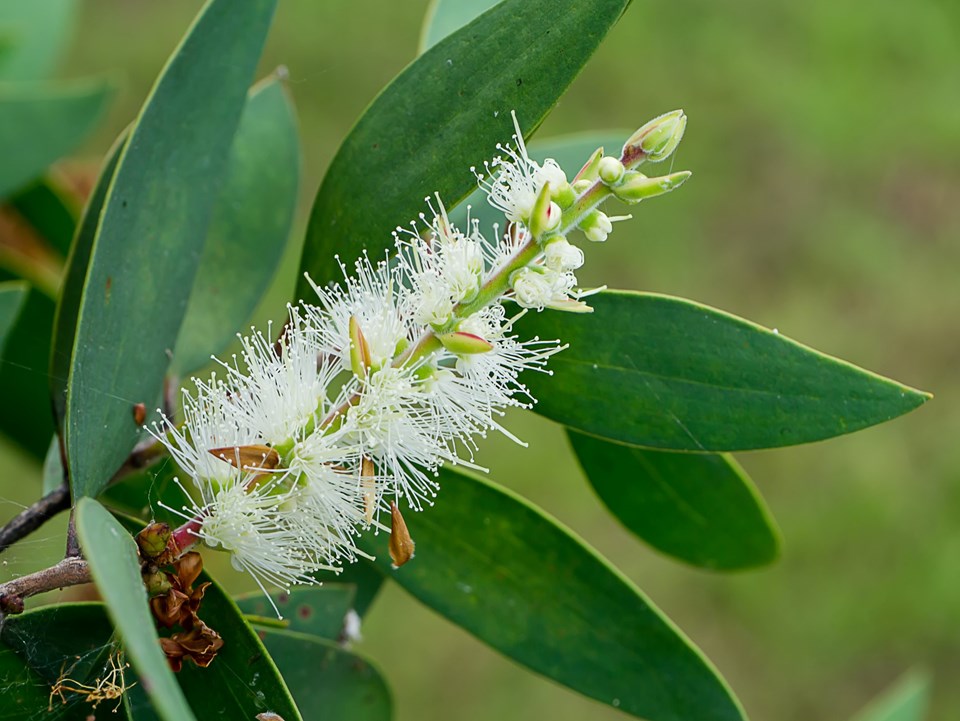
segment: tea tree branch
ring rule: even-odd
[[[85,560],[80,558],[65,558],[54,566],[10,581],[0,585],[0,616],[22,613],[24,599],[42,593],[71,586],[92,582],[89,566]]]
[[[29,507],[25,509],[0,529],[0,552],[6,550],[9,546],[33,532],[51,518],[70,507],[70,493],[68,487],[65,483]]]

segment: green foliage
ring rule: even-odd
[[[285,630],[316,636],[335,641],[340,637],[346,615],[353,607],[357,589],[353,584],[326,583],[322,586],[294,589],[288,593],[272,593],[269,600],[261,591],[252,592],[234,599],[240,610],[250,616],[271,620],[270,627],[275,626],[275,620],[270,618],[279,612]],[[256,618],[251,622],[258,623]]]
[[[294,632],[269,630],[264,633],[264,643],[277,665],[297,702],[299,709],[306,719],[349,719],[353,721],[389,721],[392,717],[392,702],[389,690],[378,670],[371,661],[322,638]]]
[[[9,204],[50,246],[58,255],[65,258],[69,253],[76,225],[76,210],[74,206],[75,201],[56,179],[48,177],[36,181],[25,187],[9,198]]]
[[[12,329],[23,306],[28,290],[27,285],[19,280],[0,283],[0,352],[2,352],[8,335]]]
[[[592,486],[612,514],[637,536],[659,550],[691,564],[717,570],[737,570],[772,563],[779,554],[779,535],[770,514],[749,478],[729,455],[664,452],[616,443],[568,430],[572,447]]]
[[[182,288],[192,286],[201,254],[197,239],[204,238],[221,185],[233,136],[274,8],[275,0],[252,0],[239,6],[226,0],[210,1],[163,72],[133,127],[104,202],[77,311],[76,334],[72,343],[64,422],[65,443],[74,496],[94,495],[101,490],[133,446],[139,430],[131,415],[133,403],[155,404],[169,360],[166,351],[174,345],[186,308]],[[115,340],[105,348],[103,339]]]
[[[595,313],[586,315],[555,313],[528,314],[517,325],[524,337],[563,338],[571,347],[550,361],[554,376],[529,373],[523,378],[539,401],[536,412],[580,431],[630,444],[672,450],[697,451],[732,451],[777,447],[825,439],[887,421],[916,408],[930,396],[816,351],[747,321],[691,301],[656,294],[615,291],[591,297]]]
[[[631,583],[563,526],[510,492],[474,477],[443,469],[438,479],[443,487],[443,501],[423,514],[408,514],[407,524],[418,545],[416,559],[391,572],[386,534],[363,539],[382,570],[416,598],[510,658],[551,679],[630,714],[654,721],[724,721],[744,718],[738,702],[708,662],[675,626]]]
[[[123,526],[98,502],[90,498],[81,498],[75,508],[76,532],[85,557],[89,563],[93,578],[122,641],[128,657],[141,679],[162,721],[194,721],[194,716],[159,646],[156,627],[147,604],[147,594],[141,579],[138,554],[135,543]]]
[[[77,0],[31,0],[27,2],[5,2],[0,5],[0,36],[8,46],[0,56],[0,81],[31,81],[44,79],[51,74],[70,34],[77,11]]]
[[[257,634],[244,619],[236,605],[217,584],[213,583],[205,592],[200,617],[220,634],[224,643],[213,663],[206,669],[199,668],[191,662],[186,662],[176,677],[197,718],[254,719],[257,714],[270,711],[279,715],[286,721],[301,721],[301,716],[280,673]],[[203,574],[197,583],[211,580]],[[308,716],[309,721],[316,717]]]
[[[0,169],[0,197],[5,196],[40,174],[54,161],[75,149],[97,124],[113,92],[111,84],[101,80],[83,80],[49,86],[29,86],[9,85],[0,89],[0,146],[4,154],[4,161]],[[23,138],[30,138],[30,142],[23,142]]]
[[[300,169],[300,150],[294,109],[290,98],[277,78],[271,78],[252,90],[242,115],[233,144],[222,189],[216,203],[196,278],[174,352],[172,367],[178,375],[185,375],[208,363],[211,356],[222,352],[235,338],[236,332],[248,319],[267,288],[287,245],[297,201]]]
[[[340,277],[335,254],[349,267],[365,248],[372,258],[379,258],[392,244],[391,231],[421,213],[424,197],[436,192],[452,207],[476,186],[469,167],[482,165],[494,146],[512,135],[511,109],[517,113],[526,134],[532,134],[629,4],[629,0],[596,0],[574,3],[558,14],[554,0],[507,0],[423,54],[384,89],[344,140],[322,183],[312,211],[300,265],[319,284]],[[297,298],[309,297],[310,286],[301,277],[297,287]]]

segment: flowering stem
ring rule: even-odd
[[[186,550],[196,543],[199,538],[198,532],[201,528],[206,517],[205,515],[199,515],[191,519],[173,531],[172,538],[176,545],[181,552]]]

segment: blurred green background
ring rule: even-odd
[[[594,128],[634,128],[656,114],[682,106],[691,120],[674,166],[695,171],[683,192],[640,206],[605,245],[591,245],[582,282],[679,294],[742,315],[815,347],[937,395],[933,402],[895,422],[830,442],[740,456],[780,521],[785,541],[783,558],[771,569],[719,576],[658,557],[621,529],[591,494],[556,428],[539,418],[516,415],[510,427],[531,444],[526,450],[494,438],[483,450],[492,478],[528,496],[585,537],[638,584],[707,652],[757,720],[845,719],[908,667],[922,664],[934,675],[933,721],[956,719],[960,704],[960,381],[960,282],[960,6],[948,0],[807,3],[691,0],[683,3],[635,3],[538,133],[539,137]],[[306,156],[300,230],[322,174],[353,121],[384,84],[414,58],[426,0],[282,1],[264,59],[263,74],[285,64],[299,112]],[[392,587],[387,587],[366,620],[359,648],[379,661],[393,686],[399,721],[491,718],[612,719],[623,716],[521,670]],[[198,0],[87,0],[60,72],[64,78],[111,72],[122,84],[107,121],[80,155],[94,163],[136,112],[158,71],[201,4]],[[41,470],[5,441],[0,449],[0,519],[38,497]],[[24,573],[62,555],[62,522],[49,525],[3,557],[2,577]],[[258,317],[279,316],[293,282],[297,254],[289,254],[284,273]],[[229,571],[220,578],[239,590],[245,581]]]

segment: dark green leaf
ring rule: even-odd
[[[602,501],[626,528],[658,550],[694,565],[719,570],[734,570],[764,565],[773,561],[779,553],[779,535],[771,516],[749,478],[729,455],[664,452],[620,444],[568,430],[572,446],[588,478]]]
[[[75,520],[78,537],[96,584],[116,628],[122,638],[127,655],[143,682],[156,710],[164,721],[192,721],[194,717],[161,650],[152,615],[148,607],[146,591],[141,579],[138,554],[134,540],[103,506],[91,498],[81,498],[77,504]]]
[[[224,644],[211,665],[204,670],[190,662],[186,662],[177,677],[198,719],[240,719],[254,721],[257,714],[272,710],[286,721],[301,721],[301,716],[280,674],[256,633],[244,619],[239,609],[216,583],[206,589],[199,616],[222,636]],[[204,574],[199,582],[212,580]]]
[[[509,657],[562,684],[626,712],[653,721],[732,721],[744,718],[737,700],[706,659],[656,607],[631,583],[567,529],[515,495],[486,481],[445,469],[440,472],[441,495],[429,513],[406,513],[407,525],[417,545],[415,559],[393,571],[387,549],[387,534],[365,537],[382,570],[415,597]]]
[[[174,352],[173,366],[176,374],[185,375],[208,363],[211,356],[223,351],[248,319],[271,281],[288,241],[297,201],[300,167],[300,152],[294,108],[280,81],[274,78],[256,86],[248,99],[235,136],[224,186],[217,201],[196,279]]]
[[[586,0],[559,5],[553,0],[506,0],[417,59],[381,93],[351,131],[332,162],[314,203],[300,266],[319,284],[340,276],[335,253],[350,267],[365,247],[374,259],[392,245],[392,230],[416,218],[423,209],[423,197],[438,191],[451,208],[477,186],[469,167],[478,166],[495,151],[496,142],[508,141],[513,131],[510,110],[515,110],[526,135],[532,134],[626,8],[630,0]],[[296,292],[300,298],[308,297],[310,286],[302,277]]]
[[[325,583],[321,586],[297,588],[289,592],[273,593],[270,600],[259,590],[233,599],[244,614],[266,618],[276,619],[276,610],[281,614],[287,630],[315,636],[335,641],[341,636],[346,615],[353,607],[357,588],[351,584]]]
[[[9,41],[10,47],[0,57],[0,80],[9,81],[38,80],[50,76],[61,54],[66,48],[66,44],[75,21],[78,4],[76,0],[30,0],[26,2],[13,1],[0,3],[0,36]]]
[[[0,284],[0,353],[4,349],[6,338],[13,328],[25,302],[29,289],[26,283],[22,281],[7,281]]]
[[[0,92],[0,150],[4,159],[0,167],[0,198],[5,196],[40,175],[48,166],[74,149],[94,127],[102,115],[112,94],[112,87],[103,80],[90,81],[77,81],[49,86],[4,86]]]
[[[60,486],[64,483],[64,477],[58,438],[55,436],[51,441],[43,461],[42,478],[42,495],[45,496]]]
[[[426,14],[419,45],[419,52],[424,52],[457,30],[466,25],[487,10],[502,0],[433,0]]]
[[[813,350],[740,318],[688,300],[655,294],[618,291],[602,293],[589,299],[596,312],[585,315],[551,312],[527,314],[517,325],[521,337],[560,338],[571,346],[549,362],[555,376],[527,373],[523,378],[538,401],[536,412],[583,432],[635,445],[688,451],[730,451],[776,447],[815,441],[850,432],[895,418],[923,404],[930,396]]]
[[[29,185],[10,198],[9,203],[16,211],[61,257],[68,256],[76,225],[75,199],[52,178],[46,177]]]
[[[263,633],[264,643],[287,683],[299,708],[306,718],[312,721],[323,719],[348,719],[352,721],[389,721],[392,716],[392,703],[389,690],[379,671],[370,660],[346,650],[329,641],[297,633],[270,630]]]
[[[126,129],[115,142],[105,158],[99,175],[85,207],[67,261],[65,275],[57,302],[53,326],[51,348],[48,354],[49,378],[49,391],[58,425],[62,424],[65,411],[67,382],[70,370],[72,347],[76,333],[77,317],[90,257],[107,193],[128,135]]]
[[[859,713],[855,717],[854,721],[924,721],[930,699],[930,678],[926,673],[915,671],[907,673]]]
[[[45,719],[83,721],[91,715],[92,707],[81,694],[64,692],[65,704],[57,695],[51,696],[51,688],[60,680],[67,678],[76,683],[94,686],[109,673],[111,658],[117,665],[117,645],[111,642],[113,629],[101,603],[69,603],[43,607],[5,619],[2,629],[2,640],[5,647],[0,647],[0,686],[4,691],[0,712],[0,719],[30,719],[42,712]],[[123,685],[129,685],[137,680],[133,670],[124,672]],[[118,701],[108,700],[102,703],[103,710],[109,713]],[[21,715],[7,714],[18,710]],[[48,703],[52,712],[47,714]]]
[[[68,464],[75,497],[98,494],[134,444],[139,430],[130,408],[139,401],[151,405],[158,396],[186,307],[184,289],[192,286],[212,210],[219,192],[232,140],[277,0],[210,0],[172,57],[145,104],[124,147],[102,211],[79,304],[71,355],[64,426]]]
[[[329,573],[317,573],[314,577],[324,583],[350,584],[355,587],[356,592],[353,604],[353,608],[359,616],[364,617],[376,598],[384,582],[384,577],[373,563],[361,559],[354,563],[345,565],[340,573],[335,576]]]
[[[50,353],[50,340],[55,308],[53,301],[35,288],[31,288],[17,320],[8,335],[0,365],[0,395],[3,399],[4,407],[16,411],[0,413],[0,430],[39,460],[44,457],[53,434],[54,424],[50,404],[47,377],[47,364]]]

